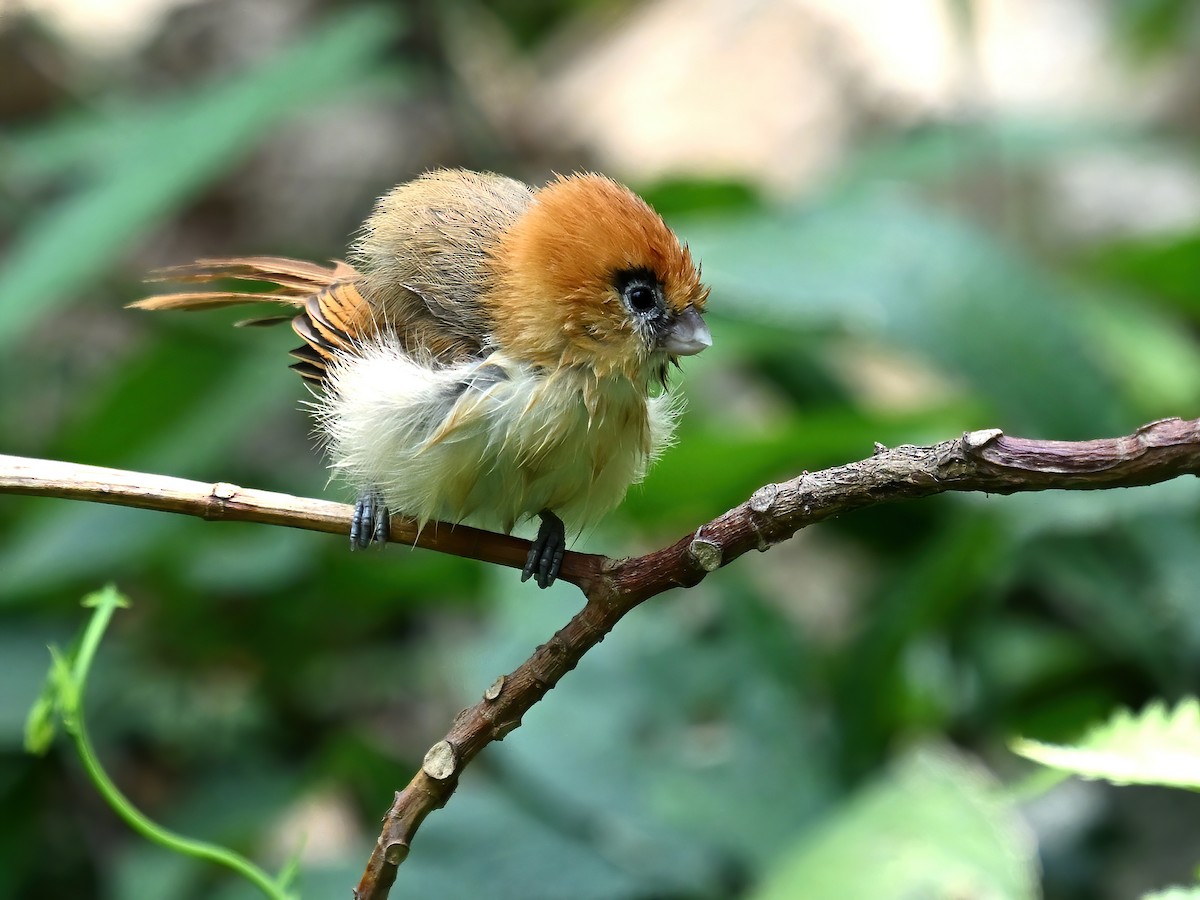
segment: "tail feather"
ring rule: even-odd
[[[275,315],[271,316],[256,317],[240,320],[234,323],[234,327],[242,328],[249,327],[270,327],[291,321],[295,317],[291,315]]]
[[[130,303],[131,307],[152,310],[213,308],[241,303],[272,302],[288,306],[302,307],[310,297],[337,282],[357,278],[357,271],[343,261],[336,261],[330,266],[280,257],[263,257],[202,259],[190,264],[169,267],[157,270],[146,279],[151,282],[170,282],[195,285],[223,281],[236,281],[274,284],[275,288],[269,291],[214,290],[210,291],[183,291],[152,296]]]
[[[300,289],[325,286],[333,282],[357,275],[357,271],[343,261],[333,260],[331,266],[283,257],[262,256],[256,257],[214,258],[199,259],[192,263],[161,268],[151,273],[147,280],[157,282],[162,281],[201,282],[222,279],[232,279],[271,282]]]
[[[341,353],[352,352],[356,341],[374,328],[374,315],[355,285],[360,275],[354,268],[342,261],[334,261],[328,266],[288,258],[264,256],[222,259],[202,259],[190,264],[156,270],[147,280],[154,282],[171,282],[194,286],[226,281],[274,284],[274,289],[239,291],[235,289],[187,290],[150,296],[131,303],[130,307],[149,310],[185,310],[210,309],[243,304],[266,302],[293,308],[294,314],[269,316],[245,320],[239,325],[267,325],[291,321],[293,329],[306,343],[291,355],[301,361],[292,366],[307,380],[318,382],[324,378],[326,367]]]
[[[303,299],[295,299],[282,293],[268,292],[203,291],[205,292],[178,292],[152,296],[129,303],[126,307],[150,310],[188,310],[216,308],[258,302],[272,302],[298,306],[302,304]]]

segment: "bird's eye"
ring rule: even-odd
[[[658,279],[652,271],[639,268],[617,272],[614,278],[614,285],[627,309],[641,320],[646,322],[659,318],[664,308],[663,293]]]
[[[638,312],[647,312],[655,308],[657,304],[656,293],[652,287],[638,284],[630,286],[626,292],[626,299],[632,309]]]

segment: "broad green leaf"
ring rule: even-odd
[[[1200,230],[1168,235],[1159,235],[1106,244],[1084,258],[1084,268],[1095,276],[1104,277],[1119,286],[1156,296],[1193,319],[1200,316]]]
[[[70,683],[71,660],[63,656],[55,646],[49,646],[51,661],[42,691],[34,702],[27,715],[24,732],[24,747],[27,753],[42,755],[49,749],[57,733],[57,725],[65,694],[72,693]]]
[[[1055,745],[1019,738],[1013,744],[1014,751],[1041,764],[1068,771],[1086,778],[1106,780],[1116,784],[1147,784],[1200,789],[1200,699],[1190,697],[1171,708],[1161,701],[1152,703],[1140,712],[1119,711],[1107,722],[1096,727],[1074,745]]]
[[[832,197],[802,209],[680,222],[681,229],[702,259],[715,296],[726,312],[781,328],[802,329],[837,327],[850,335],[861,334],[915,352],[949,376],[963,380],[995,411],[1005,429],[1066,438],[1085,438],[1126,429],[1128,411],[1075,308],[1084,301],[1076,288],[1051,278],[979,229],[902,194],[875,191]]]
[[[1114,35],[1124,44],[1126,51],[1138,60],[1149,61],[1176,54],[1188,47],[1189,36],[1194,35],[1195,7],[1191,0],[1120,0],[1110,6],[1110,13],[1115,19]]]
[[[750,900],[870,898],[874,900],[908,900],[915,897],[971,897],[980,900],[1031,900],[1039,896],[1037,856],[1032,834],[1004,798],[1001,786],[980,765],[946,748],[914,752],[899,761],[804,838],[771,869]]]
[[[489,763],[506,792],[551,824],[583,839],[590,852],[633,879],[644,897],[721,894],[721,871],[736,867],[754,870],[782,847],[828,803],[834,786],[829,757],[814,738],[820,721],[804,698],[804,649],[738,578],[717,576],[679,605],[647,604],[634,612],[539,704],[526,714],[521,728],[488,752]],[[500,673],[509,671],[562,623],[562,601],[570,597],[569,589],[532,596],[505,573],[497,573],[492,594],[504,598],[492,632],[460,652],[464,686],[475,696]],[[709,625],[711,634],[697,636],[689,612],[706,598],[722,611]],[[538,894],[534,882],[522,881],[528,896],[573,896],[587,885],[568,874],[557,891]]]
[[[1016,559],[1026,578],[1042,586],[1054,599],[1055,604],[1078,619],[1077,629],[1107,650],[1110,659],[1135,661],[1143,671],[1153,676],[1165,691],[1192,670],[1188,646],[1196,636],[1198,611],[1186,608],[1194,605],[1194,591],[1180,598],[1168,590],[1161,579],[1177,573],[1186,576],[1195,568],[1168,555],[1161,563],[1154,563],[1154,552],[1143,551],[1137,529],[1143,526],[1155,533],[1157,524],[1175,521],[1185,533],[1198,534],[1188,517],[1176,517],[1166,506],[1143,523],[1106,520],[1107,504],[1098,496],[1086,527],[1075,534],[1044,534],[1025,543]],[[1178,537],[1167,538],[1178,547]],[[1173,632],[1174,640],[1165,640]]]
[[[896,730],[942,726],[963,684],[952,670],[935,671],[923,680],[915,678],[910,663],[919,661],[923,641],[941,632],[965,610],[978,606],[1010,551],[1008,539],[991,516],[957,514],[945,517],[919,543],[908,550],[904,563],[884,572],[875,595],[867,600],[872,613],[850,650],[839,659],[836,696],[844,738],[841,763],[846,771],[857,772],[873,764]]]
[[[1108,123],[1062,122],[1010,119],[924,126],[919,130],[881,139],[869,145],[846,163],[836,174],[837,183],[850,189],[876,179],[944,180],[1003,164],[1008,175],[1017,169],[1054,161],[1074,152],[1103,148],[1111,151],[1114,146],[1148,142],[1145,137]]]
[[[731,506],[745,501],[763,483],[794,478],[804,472],[871,456],[876,441],[889,445],[939,440],[961,432],[974,411],[968,404],[958,404],[900,414],[869,414],[843,407],[796,415],[753,431],[722,428],[714,421],[686,425],[681,430],[679,441],[651,471],[644,485],[634,486],[622,508],[624,513],[654,523],[666,522],[678,527],[710,519]]]
[[[151,547],[160,545],[180,528],[195,527],[185,516],[75,502],[42,501],[48,507],[45,513],[31,518],[0,550],[0,604],[35,586],[43,588],[94,572],[103,578],[119,574],[124,561],[144,557]],[[185,477],[216,480],[229,477],[227,468],[214,469],[211,461],[217,451],[245,432],[265,411],[282,406],[287,390],[296,388],[294,375],[272,355],[237,360],[185,411],[164,405],[165,414],[182,413],[169,433],[141,436],[142,444],[116,463]]]
[[[368,81],[382,50],[397,30],[391,16],[382,7],[364,7],[336,18],[328,27],[247,75],[201,90],[186,101],[174,101],[141,118],[115,120],[111,127],[123,133],[117,142],[97,127],[83,127],[76,136],[96,139],[96,152],[107,155],[106,164],[81,188],[27,223],[6,254],[6,263],[0,267],[0,346],[12,342],[35,318],[45,315],[102,272],[130,243],[224,171],[238,157],[290,115],[309,109],[313,103]]]
[[[1138,422],[1176,415],[1188,416],[1200,403],[1200,350],[1194,336],[1181,330],[1179,320],[1143,302],[1139,304],[1127,299],[1096,296],[1096,302],[1078,307],[1081,316],[1080,325],[1093,336],[1097,348],[1101,349],[1101,363],[1115,383],[1119,384],[1132,409],[1137,410]],[[1196,295],[1200,298],[1200,279],[1196,283]]]
[[[1200,886],[1184,887],[1175,886],[1149,894],[1143,895],[1142,900],[1200,900]]]

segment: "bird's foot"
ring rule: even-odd
[[[534,576],[539,588],[547,588],[557,579],[566,549],[565,530],[564,524],[559,517],[549,510],[545,510],[540,513],[541,523],[537,536],[533,542],[521,578],[523,582]]]
[[[355,505],[351,524],[350,537],[351,549],[365,549],[373,542],[383,545],[388,542],[390,535],[390,516],[388,508],[384,505],[382,496],[376,490],[367,490],[360,495]]]

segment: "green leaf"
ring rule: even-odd
[[[56,724],[56,708],[57,692],[52,675],[47,678],[45,687],[30,709],[25,725],[24,746],[26,751],[35,755],[43,755],[52,744],[57,731]]]
[[[195,525],[178,515],[80,503],[49,506],[44,513],[30,519],[0,550],[0,605],[34,586],[44,589],[73,578],[119,576],[128,561],[141,561],[173,535]],[[124,454],[114,450],[106,459],[135,469],[146,468],[187,476],[208,477],[225,469],[212,463],[226,446],[269,410],[283,405],[288,392],[297,388],[293,374],[271,354],[232,359],[217,381],[185,404],[169,432],[129,430],[129,446]],[[148,394],[134,390],[117,392],[106,408],[120,419],[119,406],[136,403]],[[167,373],[177,374],[176,365],[163,367]],[[172,412],[163,400],[164,414]]]
[[[1084,778],[1105,780],[1117,784],[1145,784],[1200,789],[1200,699],[1189,698],[1169,709],[1164,702],[1153,702],[1139,713],[1121,709],[1107,722],[1096,727],[1075,745],[1056,745],[1018,738],[1012,746],[1016,753],[1047,766],[1069,771]]]
[[[510,798],[566,839],[582,843],[588,854],[629,878],[636,896],[725,896],[723,873],[732,869],[757,870],[829,804],[836,782],[827,748],[815,736],[822,728],[820,715],[805,701],[800,669],[810,664],[775,612],[732,573],[716,574],[701,591],[714,606],[704,626],[699,593],[683,606],[646,604],[589,653],[579,667],[555,687],[552,699],[529,710],[519,731],[488,751],[490,771]],[[473,694],[527,657],[529,648],[559,627],[571,589],[556,587],[537,597],[503,571],[493,577],[490,593],[497,602],[492,632],[458,652]],[[510,885],[518,896],[585,896],[594,888],[577,865],[573,872],[558,863],[556,882],[523,879]],[[447,859],[472,858],[474,851],[458,842]],[[439,818],[444,826],[462,797],[458,795]],[[514,837],[507,852],[517,854],[520,841]],[[765,631],[776,644],[774,653],[763,636]]]
[[[110,615],[117,609],[131,608],[131,602],[118,592],[114,585],[109,584],[103,588],[84,597],[80,604],[85,608],[96,609],[106,615]]]
[[[1167,235],[1157,235],[1104,244],[1087,255],[1083,261],[1084,269],[1129,289],[1152,294],[1194,319],[1200,315],[1200,295],[1195,288],[1200,282],[1200,229]]]
[[[1036,848],[1031,834],[1010,805],[1003,800],[1001,786],[982,767],[945,747],[911,753],[873,784],[859,792],[840,812],[805,837],[770,872],[750,900],[791,900],[798,897],[819,898],[861,897],[876,900],[963,896],[996,900],[1030,900],[1038,896]]]
[[[1142,900],[1200,900],[1200,886],[1184,887],[1175,886],[1158,891],[1149,894],[1143,895]]]
[[[26,721],[24,745],[28,752],[38,755],[45,753],[54,739],[57,720],[61,718],[68,731],[73,731],[79,721],[81,700],[90,664],[112,613],[119,608],[129,608],[129,602],[111,584],[84,597],[80,605],[94,611],[70,651],[65,654],[54,645],[49,646],[51,664],[42,691],[32,705]]]
[[[678,443],[651,471],[645,483],[631,489],[620,514],[661,525],[681,528],[742,502],[763,483],[797,477],[802,470],[814,470],[871,455],[876,440],[886,445],[937,440],[962,431],[976,411],[966,404],[951,404],[913,412],[869,414],[845,407],[781,418],[760,429],[737,429],[710,419],[701,423],[684,422]],[[737,467],[727,464],[732,459],[739,461]]]
[[[681,231],[704,260],[705,273],[725,312],[778,328],[808,330],[833,327],[914,351],[946,374],[963,380],[995,409],[1006,429],[1038,432],[1064,438],[1084,438],[1125,429],[1130,414],[1076,309],[1085,299],[1075,287],[1049,277],[1031,263],[978,228],[901,193],[876,191],[827,198],[802,209],[680,222]]]
[[[989,514],[950,514],[916,546],[908,550],[904,564],[887,573],[869,602],[873,614],[850,649],[841,659],[837,695],[844,737],[841,760],[846,771],[857,772],[873,764],[897,731],[941,725],[954,704],[954,695],[964,687],[953,671],[928,672],[924,685],[911,667],[925,640],[978,606],[1010,551],[1008,538]]]
[[[1073,154],[1149,142],[1146,138],[1112,123],[1075,121],[1067,122],[1009,118],[990,120],[972,120],[966,123],[927,124],[918,129],[875,140],[848,160],[835,176],[839,184],[851,189],[873,180],[944,181],[951,178],[976,175],[1002,164],[1008,176],[1021,169],[1051,163]]]
[[[1193,408],[1200,402],[1200,356],[1194,336],[1182,329],[1180,320],[1144,302],[1097,297],[1094,303],[1080,306],[1080,325],[1091,333],[1104,367],[1137,411],[1139,421],[1171,416]]]
[[[35,755],[42,755],[48,750],[56,734],[59,717],[66,719],[72,714],[78,703],[79,690],[73,678],[72,671],[75,660],[75,651],[65,654],[53,645],[48,647],[51,659],[51,665],[46,677],[44,687],[31,708],[26,720],[24,744],[26,751]]]
[[[1184,50],[1188,45],[1189,36],[1194,35],[1195,9],[1191,0],[1119,0],[1109,6],[1115,19],[1114,33],[1134,59],[1148,62]]]
[[[326,28],[251,72],[176,100],[136,119],[113,118],[109,129],[122,132],[120,138],[90,125],[75,132],[82,139],[95,139],[93,150],[105,160],[90,182],[57,204],[48,205],[16,238],[0,271],[0,346],[12,342],[33,322],[99,275],[134,240],[172,212],[285,119],[338,91],[366,83],[375,69],[380,52],[396,31],[392,16],[380,7],[364,7],[339,17]]]

